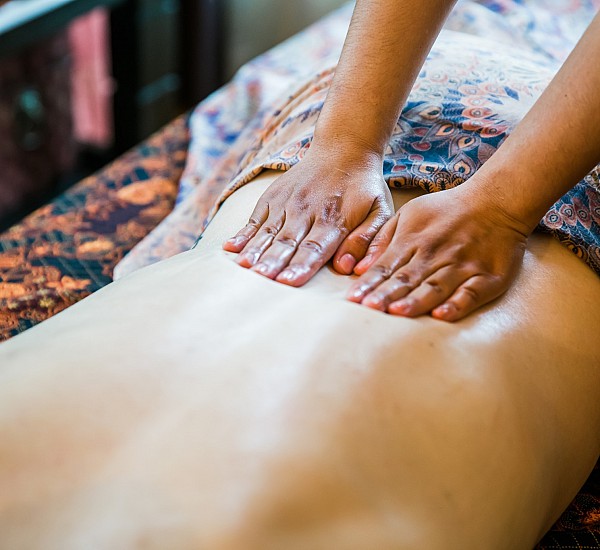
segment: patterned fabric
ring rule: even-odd
[[[571,504],[552,528],[542,539],[535,550],[570,550],[595,549],[600,548],[600,460],[591,475]]]
[[[186,120],[182,116],[162,131],[94,176],[89,177],[57,199],[30,215],[17,225],[0,235],[0,341],[7,339],[62,310],[110,282],[114,265],[138,242],[166,216],[172,208],[177,192],[177,183],[184,166],[189,138]]]
[[[455,187],[473,174],[493,153],[540,95],[589,23],[600,1],[575,0],[568,2],[464,0],[457,5],[418,78],[386,152],[384,174],[391,187],[420,187],[429,192]],[[189,248],[211,220],[223,200],[266,168],[285,170],[297,163],[310,145],[314,126],[325,98],[347,28],[352,6],[348,6],[243,68],[230,85],[198,106],[192,117],[192,142],[177,209],[116,268],[116,277]],[[540,223],[540,229],[550,232],[600,274],[600,189],[592,174],[557,201]]]

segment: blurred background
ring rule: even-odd
[[[197,103],[228,80],[242,64],[290,36],[342,4],[343,0],[0,0],[0,229],[5,228],[87,175],[100,168]]]
[[[344,4],[347,0],[229,0],[226,4],[226,26],[228,30],[226,44],[224,49],[225,57],[226,74],[228,78],[245,62],[297,32],[332,10]]]

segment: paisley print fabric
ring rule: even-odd
[[[487,160],[521,119],[552,78],[593,17],[600,1],[544,2],[540,0],[462,0],[454,10],[421,71],[387,148],[383,175],[392,187],[419,187],[432,192],[454,187],[467,179]],[[189,248],[211,220],[221,203],[233,192],[266,168],[285,170],[297,163],[310,145],[315,124],[324,101],[352,12],[349,5],[243,68],[229,85],[198,106],[192,116],[192,142],[177,207],[173,213],[117,266],[116,277]],[[561,198],[540,222],[539,228],[551,233],[600,274],[600,229],[598,211],[600,192],[592,174]]]

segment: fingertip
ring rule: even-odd
[[[237,236],[230,238],[223,242],[223,249],[230,252],[237,252],[241,251],[247,242],[248,238],[243,236]]]
[[[248,255],[244,254],[240,254],[235,260],[241,267],[248,268],[252,268],[255,264],[257,262],[252,262]]]
[[[354,303],[361,303],[361,299],[354,291],[350,291],[346,294],[345,299],[347,300]]]
[[[306,278],[306,273],[304,273],[289,269],[285,269],[275,277],[275,280],[280,283],[285,284],[289,286],[296,287],[302,286],[310,277]]]
[[[238,252],[238,250],[230,241],[226,241],[222,243],[222,246],[223,250],[230,252]]]
[[[339,273],[344,275],[348,275],[352,274],[354,268],[358,261],[349,253],[345,253],[340,257],[333,261],[333,265],[335,270]]]
[[[273,278],[270,273],[269,267],[266,264],[262,263],[257,263],[250,268],[251,270],[252,271],[268,278]]]
[[[447,302],[432,310],[431,315],[434,319],[442,320],[448,322],[452,322],[456,321],[460,319],[460,313],[456,306],[451,302]]]
[[[363,287],[354,285],[350,287],[350,288],[346,294],[346,299],[352,302],[357,303],[361,303],[365,295],[366,291]]]
[[[385,311],[385,303],[384,299],[380,296],[376,294],[370,294],[365,297],[361,302],[364,306],[380,311]]]
[[[365,273],[371,266],[374,260],[372,255],[369,254],[366,256],[354,266],[354,273],[357,275],[361,275]]]
[[[415,317],[416,304],[412,301],[404,300],[396,301],[389,305],[388,309],[388,313],[395,315],[406,317]]]

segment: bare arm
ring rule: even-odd
[[[597,67],[600,56],[600,15],[598,15],[560,71],[515,131],[485,165],[470,179],[460,187],[411,201],[384,226],[372,243],[366,257],[355,269],[362,277],[351,287],[349,298],[374,308],[405,316],[415,316],[430,312],[437,318],[450,321],[458,320],[500,295],[508,288],[520,266],[527,238],[549,207],[600,161],[600,72]]]
[[[358,0],[352,20],[328,98],[319,119],[315,134],[315,144],[319,149],[344,148],[346,156],[360,156],[370,152],[380,160],[399,116],[421,67],[455,0],[420,0],[414,1]]]
[[[471,183],[484,193],[492,193],[514,218],[523,222],[528,233],[532,231],[553,203],[585,176],[600,160],[600,13],[590,25],[582,38],[559,72],[534,106],[498,151],[479,171],[479,175],[487,181],[475,180]]]
[[[226,250],[240,253],[237,262],[277,281],[296,286],[304,285],[335,253],[334,266],[340,273],[349,274],[363,257],[370,242],[393,212],[390,193],[382,177],[383,153],[402,107],[430,48],[455,0],[358,0],[333,83],[317,125],[313,144],[303,161],[277,180],[260,199],[247,225],[223,245]]]

